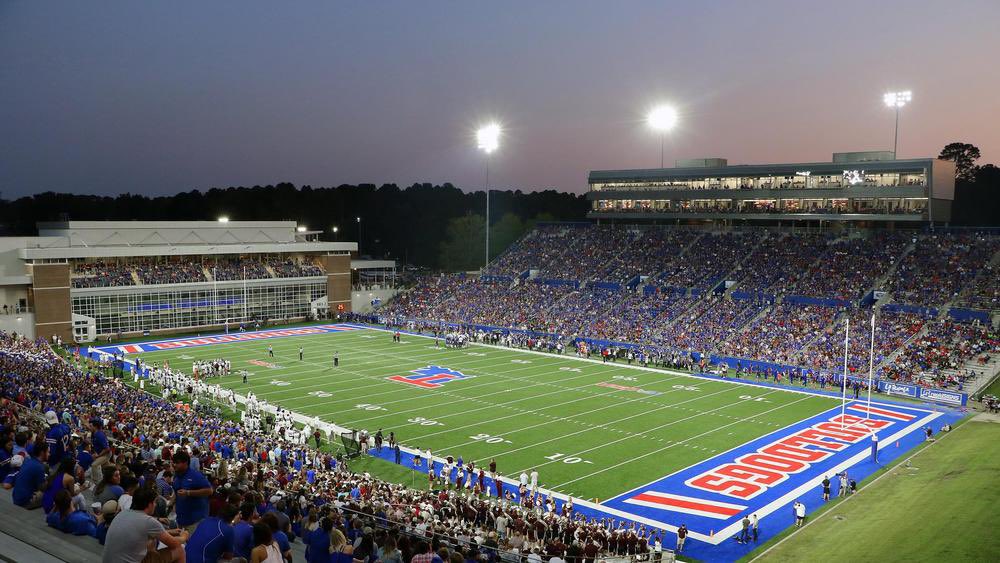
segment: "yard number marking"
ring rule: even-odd
[[[408,422],[425,426],[436,426],[438,425],[443,426],[443,423],[433,420],[427,419],[423,417],[418,417],[407,419],[407,423]]]
[[[503,443],[511,444],[512,442],[500,436],[493,436],[486,434],[481,433],[476,435],[468,436],[472,439],[482,441],[486,443],[492,444]]]
[[[593,462],[588,460],[583,460],[582,458],[574,456],[566,456],[566,454],[560,453],[556,453],[544,458],[553,461],[561,461],[562,463],[571,464],[581,463],[593,464]]]

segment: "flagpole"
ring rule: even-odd
[[[844,370],[842,384],[842,398],[841,415],[840,419],[842,428],[844,427],[844,420],[846,404],[846,395],[848,371],[848,355],[849,333],[849,327],[850,323],[848,317],[845,324],[844,359]]]
[[[871,333],[870,356],[870,367],[868,384],[867,405],[868,409],[866,409],[866,419],[870,418],[870,413],[871,397],[873,381],[874,359],[874,349],[876,318],[876,313],[874,307],[871,319]]]

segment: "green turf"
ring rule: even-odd
[[[823,516],[765,554],[762,561],[800,561],[817,560],[862,562],[873,561],[996,561],[1000,556],[1000,535],[996,534],[994,517],[1000,498],[1000,487],[995,486],[1000,476],[1000,424],[973,420],[963,424],[912,459],[910,468],[900,464],[871,486],[862,488],[857,496],[826,511]]]
[[[584,362],[569,356],[544,355],[480,346],[459,350],[436,348],[432,339],[404,335],[402,343],[391,343],[390,334],[372,329],[347,332],[223,344],[141,354],[146,363],[169,361],[172,368],[190,372],[192,359],[226,358],[235,370],[247,369],[253,373],[247,386],[235,374],[220,381],[243,394],[252,389],[258,397],[300,413],[354,428],[394,430],[402,444],[432,450],[435,455],[458,455],[484,463],[495,456],[500,473],[514,478],[523,470],[538,469],[542,485],[581,498],[606,499],[837,405],[836,399],[692,378],[679,372],[649,372],[621,365]],[[434,364],[475,376],[430,390],[385,379]],[[601,382],[659,392],[657,396],[599,386]],[[339,351],[341,366],[332,368],[333,351]],[[267,344],[274,345],[275,359],[267,358]],[[280,367],[259,367],[250,361],[273,363]],[[298,361],[298,346],[305,348],[305,361]]]

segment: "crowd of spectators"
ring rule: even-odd
[[[75,264],[71,282],[72,286],[76,288],[107,287],[126,286],[135,285],[135,280],[133,276],[133,267],[127,264],[115,262],[94,261]]]
[[[950,320],[935,319],[930,321],[924,334],[905,344],[894,361],[883,366],[881,370],[881,376],[894,380],[932,384],[939,386],[960,386],[972,374],[961,370],[963,364],[971,360],[983,365],[1000,353],[1000,333],[991,327],[975,323],[957,323]]]
[[[393,318],[431,320],[538,331],[568,339],[580,338],[651,346],[662,351],[697,351],[800,366],[814,370],[833,370],[842,365],[842,331],[847,317],[853,325],[848,364],[852,371],[867,369],[871,308],[858,308],[856,300],[872,289],[886,288],[902,303],[942,305],[958,293],[968,305],[990,306],[1000,293],[1000,285],[988,263],[1000,249],[1000,238],[974,233],[852,232],[786,233],[752,229],[725,233],[654,227],[544,225],[526,236],[486,270],[492,275],[481,281],[473,277],[437,277],[426,280],[388,304],[381,312]],[[881,312],[877,316],[876,355],[879,362],[914,338],[928,320],[917,314]],[[794,295],[847,302],[844,308],[786,301],[774,306],[772,300]],[[711,295],[703,297],[722,280],[732,280],[742,299]],[[529,279],[515,279],[514,275],[529,269],[537,272]],[[570,280],[571,285],[549,284],[544,280]],[[621,284],[639,277],[639,286]],[[909,361],[908,370],[920,364]]]
[[[974,281],[1000,248],[1000,237],[975,232],[930,234],[916,237],[913,250],[903,258],[886,287],[898,302],[924,306],[942,305],[949,302]],[[995,278],[991,290],[996,291]],[[991,288],[988,280],[986,287]]]
[[[0,333],[0,481],[9,484],[14,504],[27,509],[43,508],[38,517],[60,532],[93,537],[103,545],[103,561],[214,561],[241,557],[250,561],[291,561],[291,543],[304,542],[307,561],[318,563],[431,563],[437,556],[447,561],[499,562],[592,560],[601,555],[646,553],[662,541],[662,532],[622,521],[589,518],[574,511],[571,503],[558,507],[539,493],[500,499],[443,487],[423,492],[349,471],[345,463],[305,444],[289,442],[279,431],[256,431],[197,408],[190,390],[180,392],[185,403],[162,400],[107,376],[107,368],[85,359],[66,362],[44,343]]]
[[[278,258],[267,259],[267,264],[278,278],[320,276],[325,274],[322,268],[312,262],[305,260],[284,259]]]
[[[772,307],[768,312],[747,325],[743,330],[732,334],[723,342],[717,343],[717,349],[724,354],[747,359],[796,365],[799,358],[799,351],[819,336],[831,323],[836,315],[836,309],[830,307],[815,305],[801,305],[789,303],[781,303]]]
[[[849,300],[857,299],[865,292],[871,289],[876,281],[889,272],[896,259],[910,242],[910,236],[886,231],[880,231],[868,236],[837,240],[829,244],[814,262],[805,269],[790,291],[795,294]]]
[[[738,281],[737,290],[744,292],[778,294],[787,293],[788,289],[797,285],[799,280],[823,252],[831,235],[823,233],[795,233],[783,234],[779,233],[765,238],[747,258],[739,264],[733,274],[734,279]]]
[[[846,324],[849,319],[850,325],[848,344],[848,368],[851,373],[867,374],[870,366],[871,332],[872,309],[854,309],[825,331],[802,353],[801,364],[812,369],[821,370],[842,370],[844,361],[844,336]],[[921,330],[928,319],[918,314],[882,310],[875,315],[876,319],[874,351],[874,361],[876,366]]]
[[[136,284],[136,275],[142,284],[194,283],[207,282],[206,270],[218,281],[232,281],[246,279],[260,279],[317,276],[325,275],[323,269],[310,261],[276,257],[264,259],[230,257],[202,261],[180,260],[121,262],[92,261],[74,263],[71,278],[72,287],[79,288],[128,286]]]
[[[246,279],[268,279],[272,277],[263,263],[257,260],[250,259],[230,258],[220,258],[220,259],[209,261],[205,265],[216,281],[234,281]]]

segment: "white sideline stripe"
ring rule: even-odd
[[[813,489],[823,481],[825,475],[821,474],[809,480],[795,489],[766,505],[757,511],[759,518],[765,517],[806,492]],[[901,438],[924,424],[931,422],[942,415],[942,413],[931,413],[928,417],[922,418],[886,438],[879,440],[879,450],[884,449],[885,445]],[[839,473],[856,464],[870,455],[870,448],[866,448],[827,471],[832,474]],[[742,529],[742,525],[739,521],[723,529],[718,531],[710,543],[717,545],[727,540],[738,530]]]
[[[653,368],[636,365],[619,364],[615,362],[605,362],[596,359],[572,356],[565,357],[580,362],[593,363],[603,365],[614,365],[623,369],[628,369],[658,373],[669,373],[701,381],[707,381],[752,387],[758,389],[766,389],[798,394],[802,394],[825,398],[839,401],[841,398],[813,391],[781,386],[773,387],[737,379],[719,379],[706,377],[691,373],[679,371],[669,368]],[[548,356],[553,356],[548,352],[532,350],[515,349],[497,345],[469,341],[469,345],[502,350],[515,350],[521,353]],[[871,405],[879,405],[891,408],[902,406],[906,408],[927,412],[934,412],[919,405],[911,406],[907,403],[899,404],[890,404],[872,400]],[[423,338],[434,338],[431,336],[407,332],[408,335]],[[386,332],[394,332],[372,325],[371,330]]]

